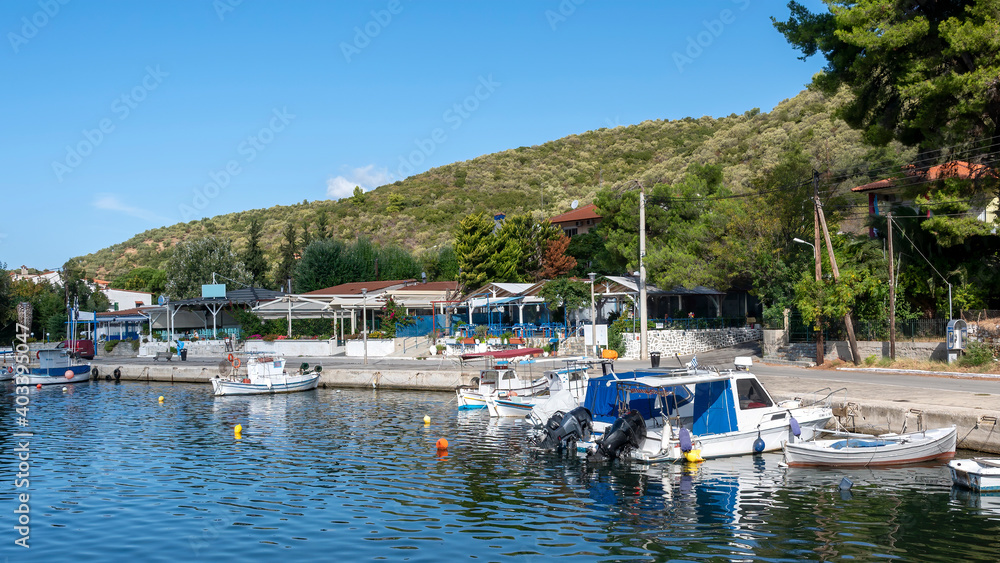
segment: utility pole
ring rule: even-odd
[[[814,240],[815,276],[816,282],[820,283],[822,279],[820,244],[821,246],[818,207],[814,205]],[[818,328],[816,340],[817,351],[816,352],[816,361],[817,365],[822,365],[825,361],[825,347],[823,335],[823,326],[821,317],[817,317],[815,323]],[[818,201],[818,186],[819,176],[818,172],[814,170],[813,178],[814,196],[814,201]]]
[[[815,200],[816,210],[819,216],[820,224],[822,228],[831,265],[833,276],[835,282],[839,281],[839,271],[836,260],[825,218],[818,196]],[[851,317],[849,310],[844,317],[844,321],[850,345],[853,361],[857,365],[860,363],[858,350]],[[814,182],[818,173],[814,172]]]
[[[895,361],[896,326],[895,328],[895,297],[894,260],[892,230],[892,216],[890,211],[887,215],[889,265],[889,300],[890,304],[889,313],[889,330],[890,358]]]
[[[647,333],[648,316],[647,309],[646,272],[644,264],[644,258],[646,253],[645,244],[645,229],[646,225],[645,214],[645,200],[644,187],[640,181],[640,189],[639,212],[640,216],[639,245],[639,281],[640,303],[640,360],[648,360]]]

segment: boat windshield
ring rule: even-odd
[[[773,403],[758,381],[751,378],[747,378],[737,380],[737,389],[740,409],[749,409],[771,407]]]

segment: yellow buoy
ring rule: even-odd
[[[158,398],[158,402],[161,403],[165,402],[164,401],[164,397],[163,396],[159,396]]]
[[[423,419],[423,421],[425,425],[429,425],[431,421],[429,415],[425,415]]]
[[[692,463],[705,461],[700,454],[700,449],[696,449],[698,450],[693,450],[689,451],[684,454],[687,461]]]
[[[242,438],[241,434],[242,430],[242,426],[238,423],[234,428],[234,438],[238,440]]]

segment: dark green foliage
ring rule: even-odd
[[[589,284],[565,278],[559,278],[544,285],[538,296],[545,299],[546,304],[553,313],[554,320],[558,322],[566,322],[565,316],[569,312],[590,306],[590,288]]]
[[[168,282],[164,293],[173,300],[201,297],[201,285],[213,283],[213,273],[217,275],[215,283],[226,283],[229,288],[246,286],[249,279],[242,262],[233,250],[230,242],[220,238],[209,237],[181,243],[168,263],[166,270]]]
[[[385,280],[410,279],[418,279],[421,270],[417,261],[406,251],[394,246],[381,247],[362,237],[348,246],[339,240],[327,239],[314,241],[304,252],[295,269],[294,288],[296,292],[308,292],[346,283],[376,280],[376,267],[378,279]]]
[[[141,267],[133,269],[112,281],[110,286],[114,288],[135,291],[147,292],[157,295],[164,291],[166,284],[166,273],[165,271],[147,267]]]
[[[254,217],[251,220],[248,230],[249,241],[247,247],[242,255],[242,259],[246,270],[250,277],[251,285],[258,287],[263,287],[266,282],[266,275],[269,268],[263,252],[260,246],[262,229],[261,224],[258,218]]]
[[[284,232],[284,241],[279,250],[279,263],[275,273],[274,281],[277,288],[287,290],[288,286],[288,281],[292,276],[295,267],[296,255],[298,250],[297,229],[295,223],[287,223]]]
[[[991,363],[995,360],[992,350],[989,345],[978,341],[970,341],[964,354],[959,361],[959,365],[966,367],[980,367]]]

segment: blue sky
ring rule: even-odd
[[[123,241],[147,229],[240,210],[343,197],[358,184],[368,189],[441,165],[515,147],[533,145],[593,129],[657,119],[726,115],[756,107],[766,111],[802,90],[824,63],[817,57],[803,63],[771,25],[768,17],[788,18],[785,3],[738,0],[696,2],[568,0],[482,2],[385,0],[348,2],[240,0],[107,1],[59,0],[6,0],[0,4],[0,71],[3,77],[0,191],[5,212],[0,223],[0,259],[10,267],[57,268],[67,259]],[[804,3],[816,11],[824,5],[815,0]]]

